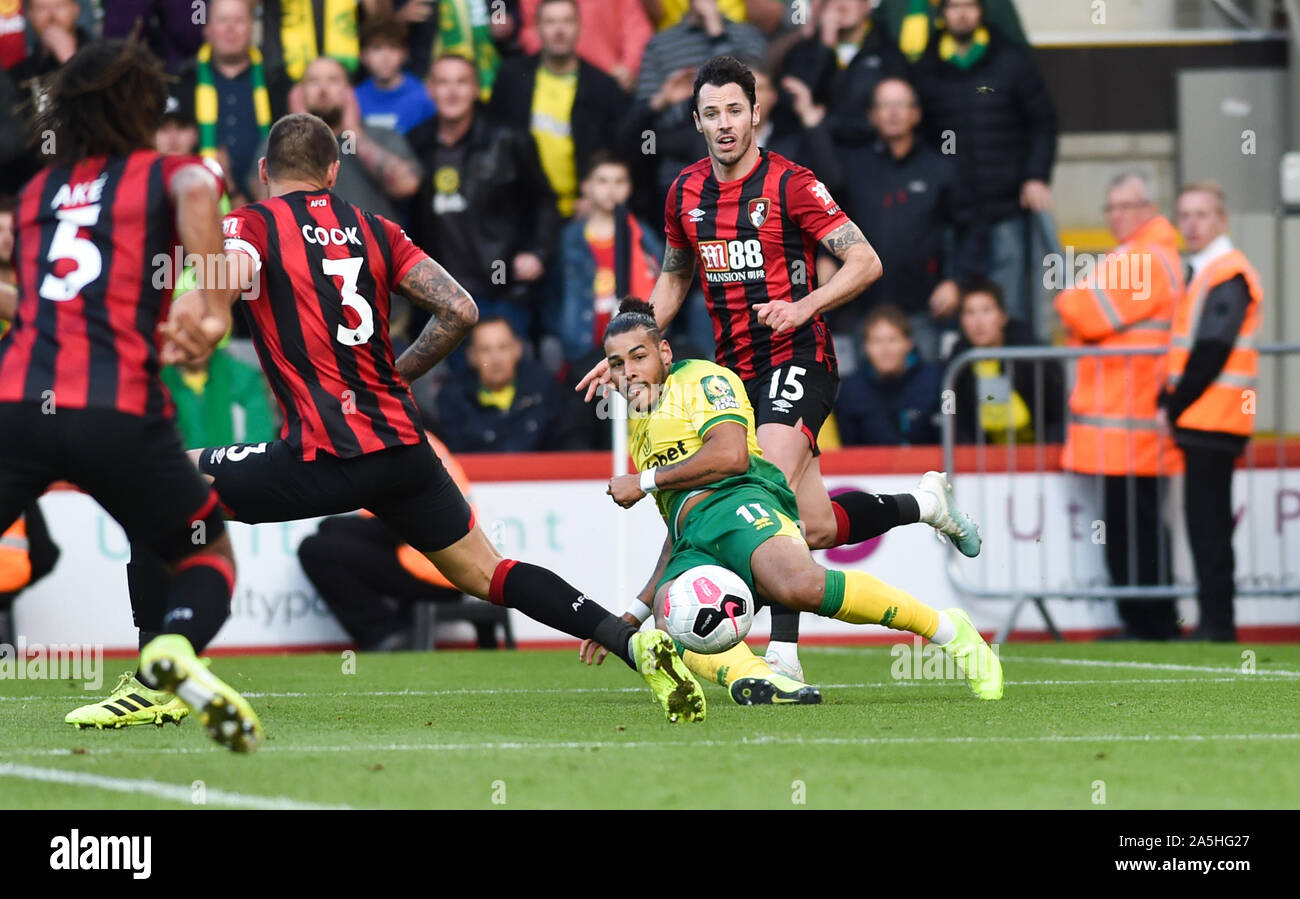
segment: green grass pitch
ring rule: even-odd
[[[355,807],[476,808],[598,807],[725,808],[1243,808],[1300,807],[1300,646],[1010,644],[1001,649],[1008,684],[1002,702],[977,702],[962,681],[894,679],[889,648],[803,650],[807,676],[824,686],[825,704],[813,708],[738,708],[719,687],[708,687],[707,723],[668,726],[638,677],[612,658],[597,670],[579,665],[575,650],[358,655],[351,675],[339,655],[215,658],[214,670],[248,695],[261,715],[267,738],[258,754],[238,757],[212,744],[192,718],[180,726],[78,731],[63,722],[64,713],[92,697],[76,683],[0,680],[0,808]],[[129,663],[107,663],[105,690]],[[1242,671],[1245,649],[1254,651],[1255,674]]]

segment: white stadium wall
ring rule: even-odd
[[[937,606],[964,605],[984,630],[1000,626],[1011,607],[1006,600],[962,597],[951,584],[944,568],[951,563],[965,581],[983,591],[1038,584],[1105,583],[1103,549],[1096,541],[1094,492],[1073,475],[993,474],[961,476],[956,482],[960,500],[981,521],[985,551],[979,560],[953,559],[929,527],[913,524],[861,546],[816,553],[823,564],[865,570]],[[629,515],[629,583],[639,589],[658,554],[664,530],[651,502],[624,513],[606,497],[604,480],[476,482],[473,496],[481,522],[506,555],[548,566],[618,613],[626,599],[615,595],[617,515]],[[54,573],[20,598],[15,608],[16,629],[29,643],[89,642],[126,650],[136,645],[123,573],[128,550],[121,530],[91,499],[72,491],[56,491],[40,501],[63,554]],[[240,570],[230,618],[215,642],[217,648],[306,647],[347,643],[347,639],[301,571],[295,553],[298,543],[316,529],[313,521],[230,527]],[[1300,579],[1300,469],[1238,472],[1234,496],[1240,515],[1236,541],[1239,578],[1269,584]],[[1092,632],[1119,626],[1112,603],[1104,601],[1048,601],[1057,626],[1068,632]],[[1238,601],[1238,624],[1245,628],[1295,628],[1300,622],[1300,599],[1243,599]],[[884,636],[884,629],[859,627],[806,615],[801,623],[804,636],[834,642]],[[830,490],[863,489],[886,493],[904,492],[916,484],[910,475],[828,476]],[[513,612],[516,638],[525,644],[569,639]],[[1185,541],[1179,537],[1174,570],[1179,582],[1192,581]],[[1032,607],[1023,613],[1017,628],[1034,632],[1044,628]],[[1195,602],[1181,600],[1185,621],[1195,621]],[[767,615],[759,614],[754,636],[767,635]]]

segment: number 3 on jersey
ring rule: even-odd
[[[363,260],[362,256],[336,259],[326,258],[321,260],[322,270],[327,276],[337,276],[342,279],[341,294],[342,304],[355,310],[359,314],[360,322],[356,328],[347,328],[340,324],[336,331],[336,339],[341,343],[348,346],[356,346],[369,340],[374,332],[373,313],[368,303],[357,291],[357,284]]]

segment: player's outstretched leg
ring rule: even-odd
[[[228,536],[220,531],[200,552],[187,556],[173,566],[166,613],[162,623],[162,632],[142,649],[139,669],[141,679],[151,683],[158,689],[174,693],[198,714],[199,720],[213,739],[236,752],[253,752],[262,741],[262,727],[251,705],[236,691],[211,672],[197,657],[196,651],[205,648],[226,620],[235,577],[232,553]]]
[[[957,608],[941,612],[917,600],[910,594],[864,572],[828,570],[815,563],[802,541],[777,538],[766,540],[752,555],[752,570],[755,585],[761,596],[826,617],[857,624],[878,624],[924,636],[947,652],[961,667],[973,692],[981,699],[999,700],[1003,693],[1003,672],[996,654],[981,637],[966,614]]]
[[[476,524],[467,535],[444,549],[427,554],[441,572],[462,591],[505,607],[514,608],[535,620],[582,640],[591,639],[612,652],[643,677],[670,722],[705,720],[706,702],[702,688],[676,653],[669,635],[658,629],[639,633],[638,628],[615,616],[554,573],[533,564],[503,558]]]
[[[720,653],[702,654],[687,650],[682,650],[682,657],[687,666],[703,681],[712,682],[727,687],[733,701],[740,705],[757,705],[792,704],[805,705],[818,704],[823,700],[817,688],[778,672],[762,657],[756,655],[743,641],[730,649]]]
[[[880,495],[857,491],[839,494],[830,502],[837,524],[837,533],[831,546],[855,544],[880,535],[897,526],[918,522],[929,524],[949,539],[962,554],[972,558],[980,553],[981,539],[977,525],[968,515],[958,508],[945,473],[931,471],[923,475],[916,489],[908,493],[895,495]]]

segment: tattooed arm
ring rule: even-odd
[[[759,322],[767,325],[777,333],[794,330],[815,316],[837,307],[858,296],[882,275],[883,267],[879,258],[856,224],[849,222],[834,230],[821,241],[822,246],[842,263],[841,267],[829,280],[797,302],[774,302],[755,306]]]
[[[815,314],[819,314],[839,306],[862,293],[883,274],[883,266],[879,257],[856,224],[849,222],[836,229],[826,236],[820,244],[843,264],[835,275],[806,298],[810,300],[816,297]]]
[[[424,259],[413,267],[398,285],[403,294],[414,304],[430,312],[431,316],[420,335],[396,361],[397,372],[410,384],[446,357],[461,341],[477,322],[478,310],[471,296],[433,259]]]
[[[695,267],[695,254],[690,248],[682,249],[666,244],[661,272],[648,301],[654,309],[656,321],[661,330],[671,322],[680,309],[694,281]]]
[[[746,425],[731,421],[725,421],[710,428],[705,434],[701,448],[692,455],[679,462],[657,467],[654,478],[658,490],[704,488],[721,480],[746,472],[750,463]],[[618,505],[628,509],[646,495],[640,488],[640,474],[615,475],[610,481],[607,491]]]

